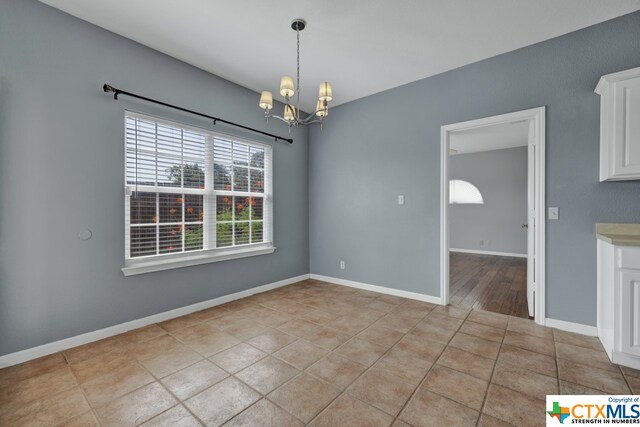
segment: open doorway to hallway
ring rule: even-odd
[[[450,242],[450,303],[521,317],[529,317],[527,298],[527,191],[528,122],[523,121],[499,124],[452,134],[450,142],[450,194],[449,198]]]
[[[466,253],[450,250],[450,303],[523,318],[529,318],[527,299],[527,267],[526,259],[506,256]]]
[[[443,302],[526,318],[534,318],[539,323],[544,324],[544,225],[542,220],[544,207],[544,108],[529,110],[444,126],[442,134],[442,232],[441,245]]]

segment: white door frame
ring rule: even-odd
[[[533,124],[534,132],[534,137],[528,144],[535,146],[535,188],[534,193],[537,209],[533,218],[529,215],[529,221],[533,220],[536,226],[534,235],[535,243],[535,275],[538,285],[534,288],[535,296],[534,318],[536,323],[544,325],[545,321],[545,192],[545,115],[546,109],[544,106],[536,108],[463,122],[441,126],[441,198],[440,202],[441,212],[441,225],[440,250],[441,266],[440,271],[441,295],[441,303],[446,306],[449,302],[449,209],[449,176],[450,134],[454,132],[519,121],[527,121]]]

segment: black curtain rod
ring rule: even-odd
[[[103,91],[107,93],[114,93],[114,99],[118,100],[118,95],[122,94],[128,96],[174,109],[213,120],[213,124],[215,125],[219,122],[237,127],[257,133],[274,138],[276,141],[280,140],[288,142],[292,144],[294,139],[290,138],[285,138],[256,129],[215,117],[177,106],[125,91],[114,87],[105,83],[103,86]]]

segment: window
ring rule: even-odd
[[[460,180],[450,180],[450,204],[484,204],[483,198],[478,188],[468,181]]]
[[[127,112],[125,119],[126,178],[125,199],[125,274],[156,270],[235,257],[272,252],[271,217],[272,206],[271,187],[271,146],[239,140],[207,131]],[[164,265],[160,269],[153,266]]]

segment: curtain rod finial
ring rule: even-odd
[[[110,85],[105,83],[103,86],[103,91],[107,93],[110,92],[115,92],[115,88],[114,87]]]

